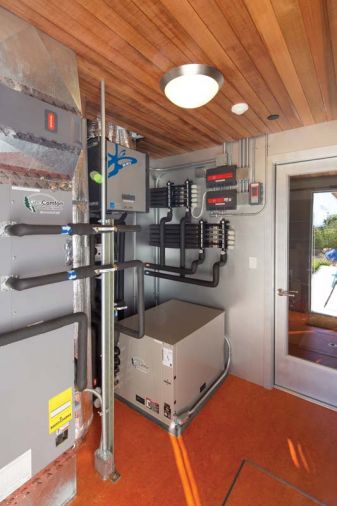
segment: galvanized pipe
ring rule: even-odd
[[[102,319],[101,330],[101,347],[102,353],[101,357],[102,363],[102,425],[101,448],[103,452],[108,451],[107,416],[109,388],[106,376],[107,351],[107,343],[108,345],[107,335],[109,331],[109,322],[107,316],[108,310],[106,296],[108,285],[109,272],[102,274],[101,289],[101,315]],[[105,82],[101,81],[100,85],[101,113],[101,173],[102,177],[101,196],[101,219],[102,225],[107,225],[107,215],[106,211],[107,207],[107,187],[106,154],[106,147],[105,100]],[[105,265],[112,262],[110,257],[108,236],[102,236],[102,264]]]
[[[246,167],[249,167],[250,163],[250,157],[249,150],[250,146],[249,137],[247,137],[246,140]]]
[[[254,136],[252,143],[252,181],[255,182],[256,175],[255,171],[256,163],[256,156],[255,152],[256,148],[256,139]]]
[[[107,170],[105,161],[106,157],[106,141],[105,143],[106,135],[105,110],[105,83],[103,79],[100,83],[100,90],[101,122],[101,168],[102,184],[101,207],[101,215],[102,225],[106,225],[107,213],[107,180],[106,178],[107,174]]]
[[[113,319],[114,297],[114,269],[108,269],[102,273],[101,284],[101,349],[102,377],[102,425],[101,446],[96,452],[96,469],[104,480],[111,478],[116,479],[114,460],[114,354],[114,323]],[[109,220],[107,213],[107,175],[106,152],[106,132],[105,109],[105,81],[100,82],[101,105],[101,173],[102,177],[101,196],[101,222],[103,226],[107,225],[113,227],[113,220]],[[114,232],[103,234],[102,239],[102,265],[113,264],[114,258]]]

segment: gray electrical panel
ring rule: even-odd
[[[15,343],[0,347],[0,401],[2,415],[0,419],[0,502],[73,445],[75,438],[74,385],[74,324],[66,327]],[[0,184],[0,211],[2,231],[0,238],[1,289],[0,294],[0,333],[20,328],[27,325],[71,313],[73,309],[73,283],[65,282],[21,291],[7,290],[3,283],[8,276],[28,277],[66,270],[72,262],[72,240],[63,236],[40,236],[10,237],[3,234],[4,226],[9,223],[50,224],[68,223],[72,216],[72,192],[68,191],[13,186],[8,184]],[[71,494],[75,495],[75,482]]]
[[[117,211],[148,212],[149,206],[149,175],[148,170],[149,166],[148,155],[130,148],[125,147],[121,145],[107,141],[106,146],[107,180],[107,211]],[[96,138],[88,141],[89,192],[90,208],[92,212],[99,211],[100,207],[101,194],[100,153],[100,139]]]
[[[146,311],[145,318],[145,335],[140,341],[124,334],[120,334],[121,367],[118,386],[116,388],[117,395],[168,429],[174,415],[192,406],[219,376],[224,368],[224,311],[173,299]],[[136,317],[130,317],[123,321],[127,326],[136,328]]]

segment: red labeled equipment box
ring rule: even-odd
[[[227,186],[234,186],[237,184],[236,175],[237,165],[225,165],[214,168],[206,170],[206,188],[213,188]]]

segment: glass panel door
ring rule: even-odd
[[[277,290],[275,312],[275,384],[337,407],[337,160],[331,159],[277,166],[276,183],[276,286]]]

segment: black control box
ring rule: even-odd
[[[236,176],[237,166],[235,165],[225,165],[214,168],[208,169],[206,172],[206,188],[213,188],[225,186],[233,186],[237,184]]]
[[[235,210],[237,207],[237,190],[223,190],[221,191],[208,191],[206,195],[206,207],[207,211],[216,211]]]

